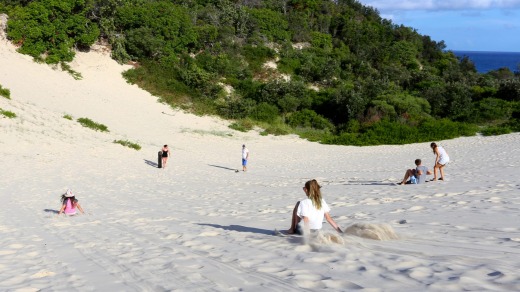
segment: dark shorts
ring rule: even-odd
[[[246,159],[242,159],[242,165],[245,166],[247,165],[247,160]]]

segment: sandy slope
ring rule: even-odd
[[[334,291],[365,289],[372,291],[472,290],[520,291],[520,187],[518,169],[520,165],[519,133],[497,137],[473,137],[441,141],[454,160],[447,169],[447,181],[414,186],[394,186],[415,158],[422,158],[427,166],[432,166],[434,156],[426,143],[401,146],[355,147],[327,146],[303,141],[293,137],[263,137],[254,132],[241,133],[230,130],[224,120],[181,113],[157,102],[157,98],[124,81],[120,74],[126,67],[116,64],[104,53],[79,53],[73,67],[83,75],[83,80],[75,80],[66,73],[32,62],[30,58],[16,53],[12,46],[0,37],[0,84],[11,90],[12,101],[0,97],[0,108],[17,113],[15,120],[0,117],[0,290],[5,291],[239,291],[297,291],[323,289]],[[325,241],[306,244],[300,236],[272,236],[274,229],[287,229],[293,204],[303,198],[302,185],[309,178],[318,178],[336,221],[344,228],[355,223],[388,224],[400,239],[379,241],[346,234],[338,244]],[[68,187],[73,188],[88,216],[56,217],[60,195]],[[64,114],[89,118],[108,126],[110,133],[96,132],[63,118]],[[173,148],[173,158],[166,169],[155,168],[157,150],[166,142]],[[245,142],[251,152],[250,172],[232,172],[240,165],[240,147]],[[143,148],[139,152],[111,142],[116,139],[127,139],[140,144]],[[332,234],[330,226],[324,226],[324,234]]]

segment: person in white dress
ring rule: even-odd
[[[450,160],[448,154],[445,149],[441,146],[436,144],[437,143],[432,142],[430,145],[431,149],[432,147],[433,152],[436,156],[435,161],[433,174],[434,176],[432,180],[432,181],[436,181],[437,179],[437,171],[439,171],[440,175],[439,181],[440,180],[444,180],[445,176],[444,175],[444,168],[446,165]]]

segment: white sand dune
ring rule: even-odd
[[[264,137],[255,132],[241,133],[227,128],[228,122],[209,117],[196,117],[157,102],[157,98],[124,81],[120,73],[129,68],[117,64],[104,52],[79,53],[72,65],[84,78],[76,81],[68,74],[34,62],[29,57],[17,54],[14,47],[0,37],[0,85],[11,90],[11,100],[0,98],[0,108],[17,113],[14,119],[0,118],[0,291],[300,291],[311,290],[348,291],[362,289],[373,291],[462,291],[520,291],[520,174],[520,134],[513,134],[495,137],[470,137],[438,142],[445,146],[453,160],[446,170],[447,181],[421,185],[395,186],[415,158],[422,158],[425,165],[432,167],[434,156],[426,143],[400,146],[356,147],[330,146],[302,141],[294,136]],[[335,220],[350,231],[338,239],[329,225],[324,226],[324,240],[307,243],[299,236],[273,236],[273,230],[288,229],[293,204],[304,196],[301,188],[305,180],[318,178]],[[88,216],[58,217],[59,197],[68,187],[73,189]],[[64,118],[65,113],[77,118],[85,117],[108,126],[109,133],[96,132]],[[174,154],[166,169],[156,169],[157,153],[163,144],[169,144]],[[245,173],[232,171],[240,166],[241,143],[246,143],[251,152],[250,170]],[[127,139],[143,146],[139,152],[112,142],[118,139]],[[369,231],[388,236],[372,241]]]

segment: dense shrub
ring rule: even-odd
[[[283,15],[274,11],[267,9],[250,9],[249,13],[251,16],[251,20],[254,26],[254,30],[256,31],[263,37],[268,41],[285,41],[289,39],[288,24],[287,20],[283,16]]]
[[[470,136],[475,135],[478,130],[476,126],[469,124],[455,122],[448,120],[437,120],[430,119],[423,122],[417,126],[412,126],[397,122],[385,120],[366,126],[358,133],[343,132],[336,136],[328,137],[322,142],[329,144],[358,145],[357,146],[387,144],[402,144],[432,141],[449,139],[462,136]]]
[[[509,127],[499,126],[488,126],[481,130],[481,134],[485,136],[492,136],[497,135],[508,134],[512,132],[512,131]]]
[[[275,54],[274,50],[262,45],[246,45],[242,48],[242,52],[248,63],[251,70],[255,71],[259,71],[264,63],[268,60],[274,58]]]
[[[501,83],[498,90],[496,94],[497,98],[510,101],[520,101],[520,80],[518,79],[516,80],[508,80],[504,82]]]
[[[139,59],[144,58],[157,59],[175,53],[185,51],[187,47],[195,45],[197,41],[197,36],[192,24],[188,11],[183,7],[173,4],[169,1],[131,1],[125,2],[116,9],[114,23],[115,30],[123,32],[125,41],[123,45],[132,58]]]
[[[193,63],[189,65],[179,69],[178,73],[181,81],[189,87],[194,88],[200,93],[204,96],[210,98],[215,98],[221,90],[220,86],[215,83],[216,76],[204,70]]]
[[[330,130],[334,128],[332,123],[312,110],[306,109],[295,113],[288,117],[287,123],[291,126],[294,127],[312,128],[320,130]]]
[[[253,129],[254,125],[254,122],[248,119],[240,119],[242,120],[238,120],[229,125],[229,128],[239,131],[243,132],[247,132]]]
[[[265,129],[262,133],[261,131],[261,135],[273,135],[277,136],[282,135],[286,135],[292,132],[292,128],[291,130],[287,125],[280,123],[272,123],[265,127]]]
[[[511,116],[513,108],[512,107],[512,103],[501,99],[493,98],[486,98],[476,103],[472,117],[472,120],[476,122],[484,122],[501,121],[508,120]]]
[[[252,111],[249,116],[253,119],[258,121],[267,122],[272,122],[277,120],[279,112],[277,107],[273,105],[269,104],[265,102],[262,102],[257,105],[256,105]]]
[[[325,141],[329,139],[329,138],[333,136],[329,131],[313,129],[314,128],[297,128],[296,127],[295,132],[300,138],[307,139],[308,141],[317,142]]]
[[[51,64],[55,64],[62,61],[69,62],[73,60],[74,54],[73,48],[87,48],[95,42],[99,35],[99,28],[87,18],[88,8],[84,0],[40,0],[31,2],[25,6],[17,6],[10,14],[7,33],[9,39],[20,46],[18,50],[20,53],[27,54],[37,59]]]
[[[382,113],[382,117],[394,120],[401,118],[408,120],[419,120],[426,117],[429,117],[431,110],[430,104],[423,98],[416,97],[406,93],[395,93],[393,94],[386,94],[378,96],[372,103],[376,109],[377,109]]]
[[[255,100],[247,99],[234,99],[236,100],[229,101],[223,104],[219,109],[219,113],[223,116],[227,118],[234,119],[242,119],[246,117],[252,113],[255,108],[256,104]]]

